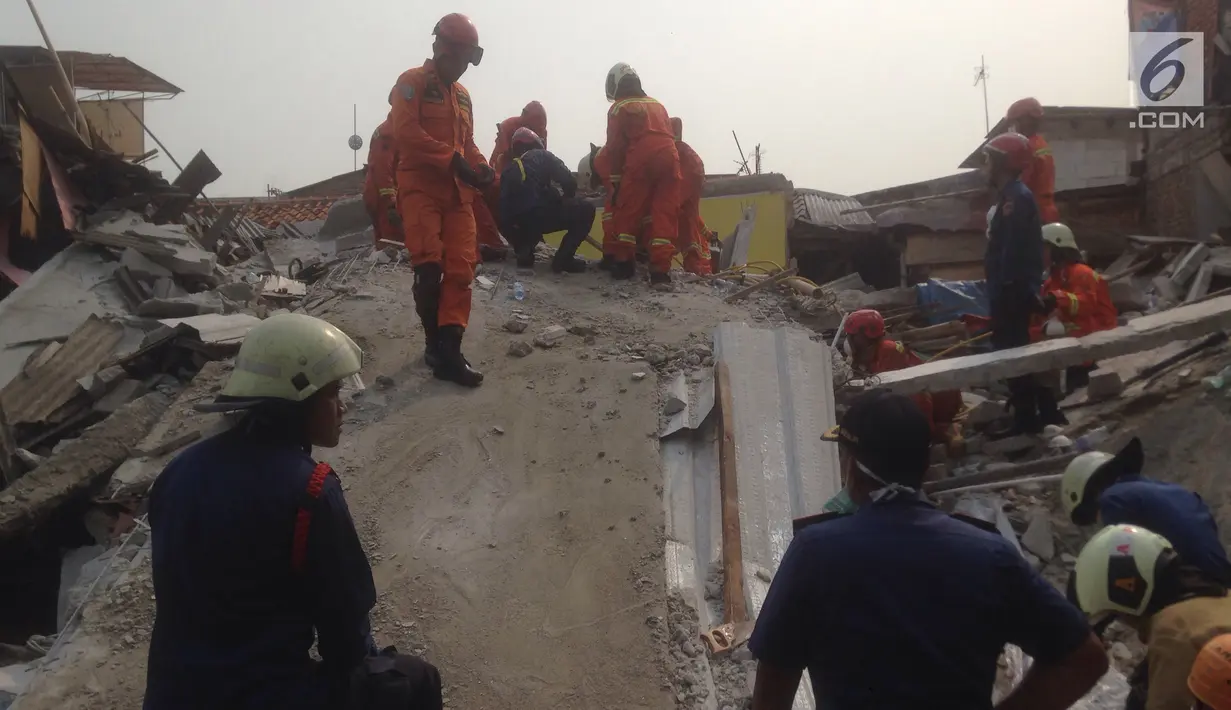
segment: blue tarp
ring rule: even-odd
[[[918,303],[929,324],[933,325],[953,321],[965,313],[985,317],[990,315],[985,281],[945,281],[937,279],[931,279],[916,286]]]

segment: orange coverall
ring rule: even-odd
[[[963,405],[961,394],[955,389],[933,393],[925,391],[911,397],[932,424],[933,441],[944,442],[947,438],[947,431]],[[882,338],[878,343],[870,362],[863,363],[863,367],[872,375],[897,370],[922,364],[922,360],[902,344],[896,341]]]
[[[705,170],[702,158],[684,141],[676,141],[676,146],[679,157],[682,178],[681,187],[681,200],[678,219],[677,249],[684,255],[683,266],[685,271],[699,275],[711,274],[709,238],[709,231],[700,217],[699,207],[705,179]]]
[[[398,78],[392,114],[395,140],[399,158],[397,176],[399,212],[403,219],[405,244],[410,253],[412,265],[434,262],[441,264],[443,273],[438,314],[440,326],[467,326],[471,305],[471,289],[477,256],[476,227],[472,206],[476,190],[458,179],[451,166],[453,155],[459,152],[473,168],[487,163],[473,141],[473,109],[469,92],[458,82],[447,86],[437,77],[432,60],[427,60],[423,66],[409,69]]]
[[[1041,294],[1053,294],[1056,299],[1055,315],[1065,325],[1068,337],[1080,337],[1095,332],[1113,329],[1118,326],[1118,313],[1112,301],[1107,282],[1093,269],[1082,262],[1051,266],[1048,278],[1042,288]],[[1037,319],[1032,328],[1032,341],[1043,340],[1043,319]]]
[[[676,242],[681,179],[680,164],[668,112],[658,101],[647,97],[634,97],[616,101],[608,113],[607,141],[604,149],[609,155],[612,184],[619,183],[618,196],[614,204],[614,227],[617,237],[615,258],[619,261],[632,261],[635,257],[637,237],[645,219],[649,219],[649,255],[651,271],[669,273]]]
[[[1038,205],[1041,223],[1047,224],[1061,221],[1054,199],[1055,187],[1055,164],[1051,148],[1041,135],[1035,134],[1029,138],[1029,145],[1032,152],[1032,158],[1030,163],[1022,174],[1021,179],[1032,192]]]
[[[374,132],[370,141],[363,195],[364,203],[373,223],[374,239],[378,245],[382,238],[400,242],[397,226],[390,223],[388,210],[396,208],[396,183],[395,176],[397,160],[397,154],[393,134],[391,117],[380,124]]]

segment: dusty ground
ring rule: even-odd
[[[614,287],[605,275],[553,276],[541,264],[537,274],[516,273],[511,264],[486,271],[499,285],[491,292],[478,291],[465,349],[471,361],[488,375],[483,388],[468,392],[433,379],[421,362],[422,339],[411,308],[409,269],[387,266],[350,278],[354,294],[331,303],[323,315],[355,337],[370,356],[363,371],[370,388],[355,404],[339,449],[317,453],[341,473],[351,508],[371,556],[380,598],[373,615],[377,641],[424,654],[442,669],[449,706],[479,709],[550,707],[619,709],[673,707],[677,697],[663,652],[668,611],[663,578],[663,516],[656,434],[659,417],[659,376],[704,365],[711,327],[719,321],[748,319],[747,313],[725,305],[705,285],[679,285],[674,293],[653,292],[643,283]],[[153,605],[148,565],[139,558],[131,575],[86,606],[82,641],[74,644],[74,661],[42,676],[20,706],[24,710],[139,707]],[[508,354],[512,341],[528,342],[550,324],[573,330],[552,349],[535,348],[524,358]],[[512,281],[521,280],[529,293],[522,303],[511,299]],[[519,319],[528,326],[522,335],[506,332],[505,322]],[[780,318],[771,305],[753,306],[759,317]]]

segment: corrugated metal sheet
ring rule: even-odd
[[[759,613],[771,579],[792,537],[792,518],[817,511],[841,486],[836,446],[818,438],[836,422],[830,354],[826,346],[811,341],[806,332],[794,329],[761,330],[742,324],[724,323],[714,332],[715,354],[730,368],[735,425],[739,501],[745,584],[751,615]],[[698,384],[684,411],[669,423],[661,446],[665,475],[667,590],[682,597],[697,609],[701,628],[708,629],[720,622],[720,610],[706,599],[706,582],[721,569],[721,524],[716,417],[708,416],[713,407],[712,380]],[[814,704],[807,681],[796,698],[795,710],[812,710]],[[673,384],[673,394],[688,394],[681,380]]]
[[[103,320],[92,314],[76,329],[48,361],[29,372],[20,373],[0,393],[0,398],[10,425],[39,423],[48,419],[80,391],[78,379],[94,373],[106,361],[123,338],[124,327],[115,321]]]
[[[865,230],[875,229],[875,224],[870,216],[863,211],[841,214],[845,210],[862,208],[860,202],[852,197],[808,189],[798,189],[794,191],[793,206],[795,219],[820,227]]]

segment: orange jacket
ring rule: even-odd
[[[1052,293],[1056,298],[1056,315],[1065,326],[1069,336],[1080,337],[1094,332],[1112,329],[1118,327],[1118,313],[1112,301],[1107,282],[1094,269],[1083,263],[1052,265],[1049,276],[1042,288],[1042,294]],[[1039,336],[1042,334],[1042,324],[1038,324]]]
[[[690,191],[694,192],[699,196],[705,180],[705,169],[702,159],[685,141],[676,141],[676,146],[680,161],[681,173],[683,181],[681,191],[682,195],[687,195]]]
[[[925,391],[912,396],[912,399],[932,424],[933,435],[938,436],[952,421],[962,407],[961,393],[955,389],[933,393]],[[923,360],[899,342],[883,338],[879,342],[870,362],[863,363],[863,368],[873,375],[885,372],[898,370],[922,364]]]
[[[473,109],[470,94],[459,82],[447,86],[437,77],[432,60],[427,60],[423,66],[409,69],[398,78],[392,113],[393,132],[398,158],[397,183],[400,190],[421,192],[440,200],[449,200],[458,194],[464,203],[472,202],[475,190],[459,180],[451,166],[454,153],[460,153],[473,168],[487,162],[473,142]]]
[[[1032,154],[1032,160],[1020,178],[1032,192],[1038,205],[1041,223],[1046,224],[1060,221],[1058,209],[1055,204],[1055,169],[1054,158],[1050,147],[1042,135],[1036,134],[1028,138]]]
[[[495,146],[491,155],[490,164],[495,170],[497,175],[501,175],[511,164],[512,137],[518,128],[525,127],[535,132],[543,142],[545,149],[547,145],[547,126],[533,126],[519,115],[505,119],[497,125],[497,134]]]
[[[396,183],[397,153],[393,133],[391,116],[378,126],[371,137],[367,162],[364,192],[366,196],[390,199],[396,198]]]
[[[620,180],[630,158],[637,160],[640,155],[648,156],[660,150],[667,150],[676,154],[674,134],[666,108],[656,100],[648,97],[634,97],[616,101],[608,111],[607,141],[604,148],[609,154],[612,183]]]

